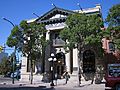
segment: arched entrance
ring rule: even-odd
[[[95,56],[94,52],[90,50],[86,50],[85,52],[84,50],[83,57],[83,73],[95,73]]]
[[[61,74],[62,76],[63,74],[66,69],[65,55],[63,52],[60,52],[56,54],[56,57],[57,61],[55,63],[55,68],[56,72],[55,70],[56,74],[57,72],[58,78],[61,78]]]

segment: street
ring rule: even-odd
[[[111,89],[105,89],[105,84],[104,82],[100,84],[90,84],[90,81],[85,81],[87,82],[83,81],[82,83],[79,88],[79,86],[77,86],[77,82],[73,80],[71,80],[66,84],[65,85],[64,80],[58,80],[57,86],[52,87],[51,88],[50,83],[33,83],[32,85],[27,83],[23,83],[19,81],[15,80],[15,84],[12,84],[12,79],[8,78],[6,78],[2,77],[1,79],[0,77],[0,90],[7,90],[5,89],[10,90],[113,90]]]

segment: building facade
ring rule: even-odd
[[[50,40],[50,44],[46,47],[45,54],[44,66],[43,66],[45,70],[43,71],[50,73],[50,62],[48,60],[50,57],[51,53],[54,53],[57,59],[58,60],[54,63],[55,67],[54,70],[60,77],[66,71],[67,71],[72,74],[72,73],[77,72],[79,65],[84,77],[88,76],[85,73],[91,72],[89,71],[95,72],[98,66],[102,65],[103,59],[102,61],[99,57],[98,59],[97,53],[98,49],[94,47],[95,48],[87,46],[81,51],[82,55],[80,55],[82,59],[80,62],[78,59],[78,50],[76,49],[70,50],[70,52],[65,52],[64,48],[63,47],[65,44],[65,42],[61,39],[59,35],[60,31],[64,29],[67,25],[65,23],[66,20],[68,15],[73,14],[77,12],[78,13],[83,13],[83,12],[87,14],[96,14],[102,18],[101,10],[101,6],[99,4],[95,6],[95,7],[81,10],[67,10],[62,8],[56,7],[55,7],[46,13],[42,16],[36,19],[32,20],[28,20],[28,23],[36,21],[37,23],[41,23],[45,24],[45,27],[47,31],[46,36],[46,40]],[[27,80],[29,81],[30,72],[27,72],[27,65],[28,61],[26,57],[23,57],[22,59],[21,76],[21,80]],[[38,68],[36,68],[35,67],[34,77],[33,75],[34,80],[37,80],[39,76],[35,74],[36,73]],[[43,61],[38,65],[42,66]],[[89,80],[91,78],[86,78],[86,80]],[[40,69],[41,71],[41,68]]]

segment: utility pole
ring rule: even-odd
[[[13,66],[15,66],[16,54],[16,45],[14,51],[13,55],[12,68],[13,75],[12,78],[12,84],[14,84],[14,71],[15,67]],[[10,23],[13,27],[14,29],[15,25],[12,23],[14,22],[12,22],[6,18],[3,17],[3,21],[4,20]]]

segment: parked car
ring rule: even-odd
[[[105,86],[108,87],[115,88],[115,90],[120,90],[120,64],[108,64],[108,68],[105,76],[106,81]]]
[[[4,77],[10,77],[12,72],[7,72],[6,76],[5,74]]]
[[[14,73],[14,78],[19,79],[20,79],[21,72],[19,71],[21,70],[16,70]],[[13,74],[12,72],[10,77],[13,78]]]

